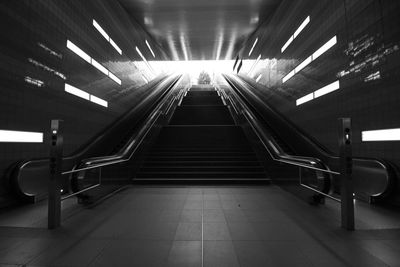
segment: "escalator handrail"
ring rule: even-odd
[[[261,100],[261,97],[254,92],[249,88],[256,88],[256,86],[240,77],[234,77],[223,75],[230,85],[237,84],[243,87],[247,92],[253,96],[255,101],[272,112],[272,116],[279,117],[283,120],[281,127],[288,127],[294,131],[318,154],[323,158],[323,162],[326,162],[326,167],[335,169],[339,168],[339,164],[340,156],[335,155],[317,142],[314,142],[313,138],[308,136],[295,125],[268,105],[268,104]],[[398,174],[396,166],[385,160],[377,158],[361,157],[353,157],[354,170],[364,171],[369,168],[368,165],[372,166],[380,172],[380,177],[384,179],[386,183],[380,182],[379,187],[380,185],[379,191],[375,190],[375,192],[368,192],[370,198],[369,201],[378,201],[390,195],[396,182],[396,178]],[[257,111],[252,104],[250,105]],[[365,190],[370,191],[367,187]],[[233,79],[230,82],[229,79]],[[361,175],[359,179],[362,179]]]
[[[62,172],[63,175],[70,174],[83,171],[117,164],[129,161],[133,156],[142,143],[144,141],[158,119],[163,113],[161,110],[166,103],[170,95],[168,94],[163,96],[160,102],[149,116],[144,125],[136,136],[132,137],[122,149],[121,148],[122,152],[117,152],[116,154],[107,156],[94,157],[82,160],[78,167],[83,165],[86,167],[79,167],[68,171]],[[179,76],[169,87],[167,90],[169,93],[171,88],[178,84],[180,79],[182,79],[182,76]],[[168,103],[167,107],[177,99],[174,96]]]
[[[159,117],[161,113],[157,111],[157,115],[149,127],[143,129],[147,130],[140,136],[138,143],[134,141],[130,143],[130,147],[133,147],[132,151],[128,154],[127,158],[125,154],[117,154],[110,156],[92,158],[86,159],[89,162],[83,162],[79,165],[89,165],[81,168],[73,169],[68,171],[62,172],[62,175],[70,174],[74,173],[103,167],[117,164],[125,162],[130,160],[135,153],[137,149],[142,143],[145,138],[146,138],[152,127]]]
[[[149,86],[154,89],[146,96],[145,101],[138,104],[130,109],[118,118],[112,124],[99,134],[90,140],[86,146],[82,146],[72,153],[62,157],[63,165],[62,171],[77,169],[80,166],[76,165],[87,155],[92,152],[96,153],[96,148],[93,144],[102,144],[111,138],[115,138],[118,129],[125,129],[126,127],[122,126],[122,123],[129,123],[131,117],[134,116],[136,124],[142,123],[146,118],[142,115],[142,111],[152,111],[159,102],[161,96],[163,96],[165,91],[164,89],[176,83],[181,75],[175,75],[173,76],[161,76],[150,83]],[[9,169],[6,174],[7,183],[9,184],[10,188],[21,200],[29,202],[35,202],[37,198],[41,198],[46,194],[45,190],[39,190],[33,187],[33,191],[31,190],[31,186],[25,187],[25,180],[31,181],[31,177],[35,177],[38,172],[42,182],[47,174],[50,161],[48,157],[44,158],[40,158],[23,160],[13,165]],[[114,158],[114,163],[117,163],[117,159]],[[150,113],[145,112],[146,116]]]
[[[252,128],[255,133],[261,142],[263,146],[267,151],[273,160],[276,161],[295,166],[319,171],[335,175],[340,175],[340,173],[335,171],[329,170],[327,166],[318,158],[301,156],[290,155],[281,152],[276,149],[277,144],[271,144],[270,138],[266,138],[265,131],[263,131],[261,125],[252,113],[247,105],[237,96],[235,91],[234,97],[235,95],[235,98],[242,108],[242,112],[246,120]],[[234,84],[230,82],[229,77],[223,75],[229,84],[233,87],[237,89]],[[321,165],[328,169],[318,168],[313,165]],[[267,143],[272,147],[275,153],[273,153]],[[227,99],[232,103],[232,98]]]
[[[314,146],[318,149],[328,157],[335,159],[339,159],[339,156],[335,155],[331,151],[316,140],[313,138],[307,135],[292,123],[285,118],[282,118],[287,126],[292,128],[299,135],[306,140],[308,140],[309,143]],[[382,166],[383,168],[387,169],[385,162],[378,158],[362,157],[357,157],[352,159],[355,161],[373,161],[378,164]],[[264,103],[262,104],[265,106],[272,112],[277,116],[278,112],[269,106]],[[250,87],[255,87],[246,80],[243,80],[242,76],[237,78],[239,78]],[[255,96],[257,101],[261,101],[258,96],[249,90],[248,91],[250,92]]]
[[[264,147],[268,152],[273,160],[276,161],[295,166],[320,171],[326,173],[337,175],[340,175],[340,173],[332,170],[315,167],[312,165],[317,165],[317,163],[325,167],[319,159],[310,157],[305,157],[299,156],[299,157],[291,155],[280,155],[278,152],[276,156],[272,154],[269,147],[265,144],[268,143],[268,138],[264,137],[263,131],[257,129],[257,123],[254,119],[250,119],[249,117],[245,115],[247,121],[261,142]],[[245,114],[249,111],[245,110]]]
[[[22,169],[26,166],[34,162],[48,162],[50,158],[46,157],[41,157],[43,158],[33,158],[24,160],[18,163],[17,169],[21,170]],[[84,147],[81,147],[77,149],[78,150],[69,155],[63,156],[63,161],[67,161],[78,157],[86,151],[88,146]],[[105,135],[105,133],[103,133],[93,139],[90,143],[91,144],[95,143]],[[154,85],[152,86],[158,86],[163,82],[164,82],[166,78],[164,77],[156,81]],[[114,124],[113,124],[105,131],[110,131],[114,126]],[[128,111],[127,113],[123,115],[123,117],[128,116],[126,115],[132,111]]]

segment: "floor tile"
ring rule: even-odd
[[[202,239],[202,224],[200,223],[182,223],[182,222],[178,224],[178,225],[175,236],[175,240],[184,240],[188,241],[193,240],[193,241]]]
[[[204,209],[222,209],[222,206],[219,200],[204,200]]]
[[[182,211],[182,209],[163,209],[159,215],[158,219],[159,221],[170,222],[179,222],[181,217]]]
[[[90,266],[96,267],[107,266],[144,266],[148,267],[159,266],[165,266],[168,256],[170,250],[172,245],[172,241],[151,241],[113,240],[107,247],[106,246],[97,258],[91,262]]]
[[[289,241],[269,241],[263,243],[266,247],[266,254],[271,262],[271,266],[294,267],[307,267],[314,266],[312,263],[302,252],[299,245],[297,243]]]
[[[243,267],[272,266],[322,266],[326,267],[355,266],[372,267],[387,266],[400,267],[400,230],[396,228],[390,229],[366,229],[349,232],[340,228],[340,219],[336,204],[315,207],[301,201],[276,186],[259,187],[147,187],[141,186],[120,193],[95,206],[66,214],[59,229],[55,230],[8,227],[0,227],[0,265],[55,266],[135,266],[202,266],[202,246],[204,254],[204,266],[239,266]],[[364,222],[363,227],[370,225]]]
[[[260,239],[265,240],[304,240],[309,238],[308,234],[301,229],[300,227],[295,224],[291,223],[269,222],[262,222],[258,223],[252,223],[257,235],[259,235]]]
[[[167,262],[166,266],[173,267],[202,267],[202,246],[201,241],[174,241],[171,248]]]
[[[223,210],[221,209],[206,209],[205,211],[204,209],[203,220],[205,222],[226,222],[225,216]]]
[[[230,232],[226,223],[204,223],[204,240],[231,240]]]
[[[180,221],[181,222],[202,222],[202,210],[200,209],[190,210],[192,209],[183,209],[181,214]]]
[[[71,240],[68,242],[64,242],[60,244],[53,244],[52,248],[41,253],[38,258],[34,259],[29,265],[46,266],[85,266],[92,262],[107,244],[108,240]]]
[[[137,226],[132,225],[131,227],[126,227],[117,238],[124,239],[128,239],[151,240],[173,240],[175,236],[176,230],[179,222],[159,222],[150,222]]]
[[[228,222],[228,225],[230,232],[232,240],[260,240],[261,238],[256,232],[252,224],[247,222]]]
[[[240,267],[236,256],[235,250],[231,241],[204,241],[204,267]]]
[[[233,241],[237,257],[239,261],[241,267],[260,267],[271,266],[271,259],[268,257],[266,252],[267,248],[262,241]]]

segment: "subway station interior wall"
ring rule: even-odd
[[[44,142],[39,144],[19,143],[0,143],[0,170],[1,174],[12,163],[18,160],[48,156],[50,119],[62,119],[64,132],[64,154],[69,154],[103,130],[118,117],[141,101],[149,93],[140,72],[133,62],[141,60],[135,49],[137,45],[145,56],[149,56],[144,39],[151,40],[138,24],[129,18],[117,1],[87,0],[26,0],[16,1],[7,0],[0,2],[0,33],[2,37],[0,52],[0,129],[8,130],[44,132]],[[69,39],[123,81],[121,86],[65,47]],[[108,101],[108,108],[96,104],[64,92],[64,83],[70,84],[95,96]],[[102,26],[123,51],[121,56],[92,25],[93,18]],[[156,44],[152,43],[153,50],[163,61],[165,55]],[[43,82],[42,87],[26,82],[27,77]],[[2,190],[0,185],[0,196]]]
[[[264,99],[298,126],[334,153],[338,152],[337,119],[341,117],[351,117],[353,125],[353,152],[355,156],[384,158],[400,165],[400,142],[361,142],[361,131],[379,129],[400,128],[400,15],[400,1],[392,0],[356,0],[334,1],[327,0],[315,1],[310,0],[300,1],[287,0],[283,2],[272,19],[260,27],[249,40],[241,54],[246,57],[254,39],[258,37],[259,41],[251,56],[254,60],[262,53],[262,59],[269,58],[260,62],[251,76],[254,80],[262,73],[257,89]],[[321,46],[336,34],[337,44],[283,84],[281,79]],[[340,80],[340,89],[298,106],[295,100],[337,80]],[[282,54],[280,49],[301,23],[309,15],[311,20],[308,25]],[[379,72],[380,79],[368,80],[369,75]],[[244,66],[240,75],[248,76]],[[350,72],[342,77],[343,71]]]

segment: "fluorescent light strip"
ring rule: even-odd
[[[155,55],[150,45],[146,39],[145,42],[150,51],[154,58],[155,58]]]
[[[292,43],[293,39],[294,41],[293,34],[283,46],[281,49],[281,53],[283,53],[286,48]]]
[[[289,73],[282,79],[282,83],[284,83],[292,77],[297,73],[299,72],[305,67],[320,56],[327,51],[337,43],[337,38],[338,37],[334,36],[327,42],[316,51],[310,56],[308,57],[293,70]]]
[[[262,76],[262,74],[261,74],[257,77],[256,82],[258,83]]]
[[[301,32],[307,25],[310,21],[310,16],[308,16],[301,24],[296,30],[294,33],[282,47],[281,49],[281,53],[283,53],[286,49],[292,42]]]
[[[94,103],[98,104],[105,107],[108,107],[108,102],[104,100],[93,95],[90,95],[90,101]]]
[[[139,54],[143,61],[147,63],[147,60],[146,59],[141,52],[137,46],[136,45],[136,50],[138,54]]]
[[[0,130],[0,142],[4,142],[23,143],[43,143],[43,133],[39,132],[16,131],[13,130]]]
[[[296,105],[298,106],[309,101],[313,100],[314,98],[313,93],[311,93],[307,95],[300,98],[296,100]]]
[[[312,60],[314,60],[316,59],[332,47],[337,43],[337,37],[335,36],[332,38],[322,46],[316,51],[312,54]]]
[[[298,106],[302,104],[312,100],[319,97],[337,90],[340,88],[340,83],[338,80],[317,90],[312,93],[309,94],[296,100],[296,106]]]
[[[371,130],[369,131],[362,131],[362,141],[400,141],[400,128],[395,128],[393,129]]]
[[[91,60],[91,64],[106,75],[108,76],[109,75],[109,71],[102,65],[92,58]]]
[[[65,91],[69,93],[84,99],[87,100],[91,99],[90,98],[90,95],[88,93],[73,86],[68,84],[65,84]]]
[[[97,22],[97,21],[93,19],[93,25],[100,33],[107,41],[110,41],[110,37],[109,36],[104,30]]]
[[[84,52],[78,47],[74,44],[71,41],[67,40],[67,47],[86,61],[99,70],[114,81],[120,85],[121,85],[121,80],[102,65],[99,63],[94,59]]]
[[[295,68],[295,73],[298,73],[299,72],[305,67],[312,62],[312,58],[310,55],[309,57],[305,59],[302,63]]]
[[[102,99],[88,93],[71,85],[66,83],[65,86],[65,91],[69,93],[79,97],[97,104],[106,107],[108,107],[108,102]]]
[[[181,45],[185,60],[186,61],[190,60],[189,59],[186,45],[185,38],[182,34],[180,37],[180,39]]]
[[[257,59],[254,63],[250,69],[248,73],[249,76],[251,76],[251,74],[253,71],[255,67],[258,63],[261,58],[261,54],[260,54]]]
[[[248,56],[250,56],[252,53],[254,48],[258,41],[258,37],[257,37],[254,42],[250,51],[249,52]]]
[[[288,80],[295,75],[295,70],[292,70],[292,71],[288,73],[284,78],[283,76],[282,83],[284,83]]]
[[[122,55],[122,51],[119,47],[113,40],[113,39],[110,38],[110,42],[109,40],[110,43],[119,54]]]
[[[83,59],[89,63],[91,63],[91,57],[78,47],[73,43],[71,41],[67,40],[67,48],[68,48]]]
[[[293,35],[293,39],[295,39],[307,25],[310,21],[310,16],[308,16],[302,23],[294,33]]]
[[[320,89],[315,91],[314,94],[314,98],[317,98],[324,95],[332,92],[339,89],[340,88],[340,84],[339,81],[336,81]]]
[[[113,74],[114,73],[109,72],[108,76],[113,80],[120,85],[121,85],[121,81],[118,77]]]
[[[140,56],[147,66],[149,68],[150,72],[154,74],[154,72],[150,65],[139,49],[136,45],[136,50],[137,52]],[[187,62],[187,59],[186,60]]]
[[[97,21],[93,19],[93,25],[99,32],[114,48],[120,55],[122,55],[122,51],[119,47],[113,40],[97,22]]]

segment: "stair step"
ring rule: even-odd
[[[263,168],[260,166],[256,167],[252,166],[248,167],[249,166],[228,166],[230,167],[222,166],[145,166],[147,167],[142,167],[140,171],[141,173],[148,172],[252,172],[250,173],[257,172],[263,172]]]
[[[153,146],[151,150],[149,151],[160,152],[181,152],[186,153],[186,152],[190,153],[194,152],[199,153],[208,153],[206,152],[215,153],[245,153],[254,154],[254,152],[252,151],[240,149],[236,149],[232,148],[233,149],[227,149],[223,148],[219,149],[214,147],[170,147],[166,148],[161,146]]]
[[[185,156],[179,157],[178,156],[172,157],[152,156],[149,156],[146,160],[151,161],[178,161],[202,161],[206,160],[211,161],[222,161],[220,160],[229,161],[250,161],[254,162],[259,160],[255,157],[228,157],[224,156],[218,157],[211,157],[207,156],[199,157],[200,156],[194,157],[189,157]]]
[[[207,96],[211,96],[218,97],[218,95],[217,91],[213,90],[209,90],[205,91],[206,90],[200,91],[193,91],[191,90],[187,92],[186,97],[196,97]]]
[[[267,183],[271,183],[271,179],[263,177],[261,178],[208,178],[194,178],[190,177],[172,178],[145,178],[137,177],[133,179],[133,182],[144,182],[146,183],[153,182],[157,183],[166,182],[169,184],[175,182],[187,184],[185,183],[190,182],[202,182],[200,183],[208,182],[212,183],[217,182],[223,182],[224,184],[228,182],[233,183],[231,182],[243,184],[254,182],[258,182],[256,183],[262,182],[263,184]]]
[[[209,154],[218,155],[236,155],[234,154],[241,155],[255,155],[255,153],[251,151],[199,151],[191,150],[193,151],[179,150],[176,151],[172,150],[152,150],[148,153],[155,154],[153,153],[162,154],[174,154],[197,155],[211,155]]]
[[[136,177],[145,178],[161,178],[159,177],[166,178],[265,178],[266,176],[264,172],[219,172],[215,171],[211,172],[198,172],[200,171],[194,172],[155,172],[139,172]]]
[[[211,86],[207,85],[194,85],[189,89],[189,93],[191,91],[215,91],[215,88]]]
[[[219,105],[223,106],[223,103],[221,98],[217,96],[207,96],[191,97],[185,96],[187,97],[184,97],[181,103],[182,106],[191,105]]]
[[[143,165],[144,167],[149,166],[168,166],[172,165],[181,166],[223,166],[221,167],[228,166],[249,166],[247,167],[256,166],[261,166],[259,162],[255,161],[178,161],[174,160],[176,161],[146,161]]]
[[[233,119],[227,107],[225,106],[201,106],[197,105],[195,106],[181,106],[176,108],[174,113],[169,123],[171,125],[234,125]]]
[[[147,157],[226,157],[230,158],[235,157],[247,157],[256,158],[256,155],[253,153],[225,153],[227,152],[219,153],[201,153],[191,152],[187,153],[177,152],[151,152],[147,154],[146,153]]]

